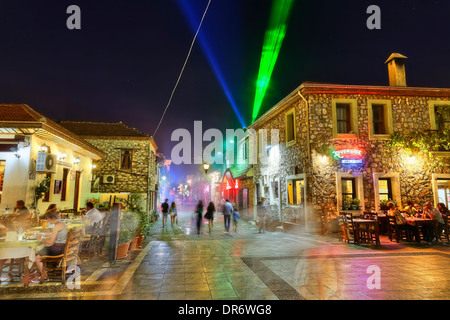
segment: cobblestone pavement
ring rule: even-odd
[[[390,242],[386,237],[382,237],[381,247],[348,245],[339,242],[336,236],[324,237],[306,233],[294,234],[279,232],[258,233],[258,228],[250,222],[240,221],[237,233],[224,234],[223,217],[217,214],[213,231],[209,234],[207,225],[203,225],[201,234],[197,234],[191,223],[192,207],[180,213],[179,225],[162,227],[160,221],[154,226],[142,249],[135,252],[131,259],[120,261],[111,267],[107,263],[100,261],[99,268],[82,277],[81,290],[48,290],[53,284],[45,284],[46,290],[38,290],[42,285],[33,285],[29,288],[21,288],[0,296],[1,299],[28,299],[149,300],[349,300],[450,299],[450,251],[447,243],[431,246],[424,244],[409,244]]]

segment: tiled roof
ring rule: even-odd
[[[4,127],[19,128],[23,126],[29,127],[30,126],[36,127],[36,129],[42,129],[79,146],[99,156],[103,156],[103,153],[95,147],[76,134],[36,111],[27,105],[23,104],[0,104],[0,127]]]
[[[126,125],[121,122],[115,123],[93,122],[82,122],[66,121],[62,121],[58,123],[63,126],[69,130],[81,136],[85,136],[114,137],[141,137],[150,138],[150,135],[147,134]]]

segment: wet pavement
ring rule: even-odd
[[[320,300],[403,300],[450,299],[450,251],[447,243],[433,246],[390,242],[386,237],[381,237],[381,247],[349,245],[338,241],[337,235],[321,236],[306,233],[294,234],[279,232],[258,233],[258,227],[247,221],[239,221],[237,233],[224,233],[223,216],[216,215],[213,231],[209,234],[207,224],[203,225],[199,235],[191,219],[193,208],[181,210],[178,226],[162,228],[160,220],[153,228],[142,249],[135,251],[131,257],[111,266],[100,260],[97,269],[82,277],[80,290],[35,290],[36,286],[29,288],[22,288],[8,294],[1,294],[0,299],[32,299],[139,300]],[[44,284],[49,289],[53,284]]]

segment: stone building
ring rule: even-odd
[[[117,203],[126,198],[132,193],[142,193],[144,201],[142,205],[146,210],[152,210],[157,208],[158,196],[158,166],[156,153],[157,145],[152,137],[122,123],[82,122],[63,121],[59,123],[69,130],[75,133],[100,150],[106,155],[104,159],[94,162],[91,190],[91,197],[98,200],[101,205],[106,202],[111,205]]]
[[[268,130],[268,141],[271,141],[271,129],[279,129],[279,144],[270,146],[268,153],[269,164],[254,164],[255,203],[262,199],[266,205],[271,205],[279,219],[288,223],[314,225],[321,215],[336,214],[344,210],[358,215],[365,211],[379,211],[386,200],[393,200],[400,206],[411,200],[422,206],[426,201],[448,204],[450,193],[450,126],[450,88],[428,88],[410,87],[406,86],[405,65],[406,56],[394,54],[388,59],[390,86],[374,86],[304,83],[247,128],[256,130],[260,139],[263,128]],[[355,202],[356,207],[348,207],[351,201]]]

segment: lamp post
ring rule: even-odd
[[[203,165],[204,171],[205,169],[205,174],[207,174],[210,167],[210,165],[209,164],[205,162]]]

